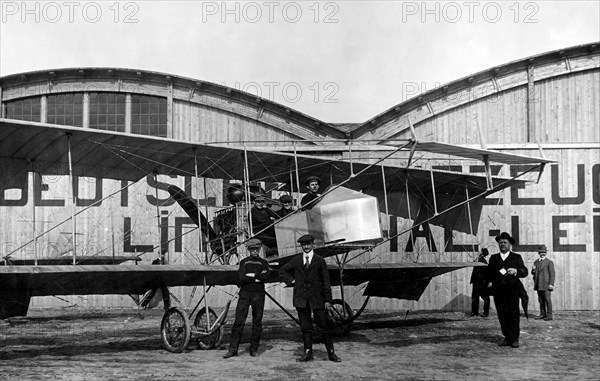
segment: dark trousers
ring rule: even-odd
[[[552,310],[551,291],[548,290],[544,291],[538,290],[537,292],[538,296],[538,300],[540,305],[540,316],[543,316],[552,317]]]
[[[509,344],[514,343],[518,343],[520,330],[520,322],[519,299],[518,294],[516,297],[511,295],[507,290],[503,292],[494,292],[494,300],[503,336]]]
[[[478,315],[479,311],[479,298],[483,299],[484,303],[483,308],[483,315],[488,315],[490,306],[490,297],[487,288],[473,287],[472,294],[472,314]]]
[[[233,352],[237,352],[250,306],[252,306],[252,329],[250,345],[250,350],[256,351],[259,345],[261,332],[262,332],[262,319],[264,310],[265,294],[262,292],[256,292],[240,291],[239,298],[236,309],[235,318],[232,330],[229,350]]]
[[[322,332],[322,337],[328,352],[333,352],[333,340],[328,323],[327,312],[325,309],[311,309],[307,307],[305,308],[297,308],[301,328],[304,338],[304,350],[312,349],[312,342],[313,320],[312,315],[314,315],[314,320],[317,326]]]

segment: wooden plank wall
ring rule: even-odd
[[[596,69],[547,78],[535,83],[535,119],[529,127],[541,141],[546,156],[558,162],[547,167],[539,183],[522,190],[505,190],[495,197],[502,199],[502,205],[485,206],[479,229],[475,237],[454,232],[455,243],[478,244],[495,252],[494,231],[508,231],[519,235],[520,250],[529,269],[537,256],[532,246],[546,243],[558,271],[554,299],[556,310],[600,310],[600,71]],[[528,140],[527,87],[525,83],[491,97],[473,98],[467,103],[427,117],[416,125],[418,137],[458,144],[479,144],[477,122],[481,126],[488,145],[511,152],[533,155],[538,153]],[[196,141],[277,140],[283,141],[296,138],[292,133],[258,122],[251,118],[176,99],[173,104],[173,138]],[[79,240],[88,252],[105,247],[112,233],[123,234],[122,217],[131,216],[136,241],[157,242],[156,209],[144,200],[155,191],[144,183],[130,191],[131,205],[126,208],[110,204],[90,211],[80,220],[78,230],[87,234]],[[419,302],[375,298],[371,301],[370,308],[383,309],[426,309],[468,310],[470,301],[469,268],[434,278]],[[0,231],[3,253],[31,238],[31,208],[29,204],[21,207],[3,208],[3,218],[14,222]],[[380,262],[408,260],[433,261],[473,261],[476,253],[430,253],[424,242],[420,242],[415,253],[391,253],[384,247],[360,257],[362,261]],[[35,299],[33,306],[68,306],[72,303],[89,307],[134,306],[127,296],[73,296],[60,299],[49,297]],[[38,230],[45,228],[69,215],[62,207],[37,208]],[[43,178],[50,188],[43,198],[66,199],[65,179]],[[66,241],[68,236],[59,232],[57,236],[40,242],[43,254],[59,250],[58,240]],[[268,286],[272,294],[287,306],[291,306],[291,290],[276,286]],[[234,291],[234,286],[212,293],[211,304],[222,306]],[[347,290],[354,307],[361,305],[361,286]],[[532,300],[532,311],[538,309],[530,276],[524,281]],[[435,226],[432,230],[439,251],[444,243],[443,231]],[[173,254],[174,261],[185,263],[192,260],[189,251]],[[80,183],[81,191],[92,197],[94,183]],[[169,218],[183,215],[174,205],[166,209]],[[174,291],[181,300],[189,299],[189,289],[178,289]],[[387,135],[392,135],[399,118],[384,127]],[[215,197],[221,202],[222,185],[213,184]],[[406,238],[400,237],[399,248],[405,247]],[[398,131],[397,137],[408,137],[407,133]],[[425,108],[417,112],[426,116],[429,111]],[[500,174],[509,175],[509,168],[504,168]],[[106,194],[116,185],[106,185]],[[398,227],[411,222],[399,220]],[[378,135],[378,131],[373,131],[367,138]],[[269,300],[266,308],[275,308]],[[112,218],[121,222],[106,223]],[[198,239],[191,234],[190,242]]]

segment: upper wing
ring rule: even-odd
[[[290,179],[290,172],[294,170],[297,162],[300,179],[316,174],[329,177],[333,183],[338,183],[369,167],[368,163],[357,161],[352,162],[322,157],[275,152],[224,146],[208,145],[158,137],[82,128],[0,118],[0,159],[4,163],[3,170],[13,166],[12,171],[25,170],[34,170],[42,174],[69,175],[69,151],[71,158],[73,175],[135,181],[151,173],[194,176],[197,170],[199,176],[222,179],[243,179],[244,163],[248,162],[249,173],[251,181],[277,181],[286,184]],[[503,154],[497,156],[498,160],[510,158],[511,163],[519,162],[525,164],[540,163],[545,160],[515,155]],[[395,172],[419,173],[428,178],[430,171],[416,168],[406,169],[395,167],[385,167],[391,178]],[[495,151],[475,150],[448,145],[443,145],[450,147],[446,153],[460,155],[472,151],[493,155]],[[463,175],[460,179],[485,179],[480,176]],[[436,143],[418,143],[424,147],[440,145]],[[381,170],[378,166],[377,176],[381,176]]]
[[[0,190],[13,187],[19,176],[14,175],[34,171],[42,174],[82,176],[136,181],[152,173],[185,176],[199,176],[222,179],[243,179],[245,163],[248,167],[250,180],[289,183],[291,174],[297,169],[299,178],[303,179],[310,175],[319,175],[330,180],[332,184],[346,183],[347,187],[375,196],[380,200],[380,210],[418,222],[428,220],[435,224],[449,226],[456,230],[466,232],[475,231],[484,196],[515,184],[522,185],[522,181],[512,178],[489,177],[437,170],[391,166],[373,166],[369,163],[350,160],[339,160],[322,157],[244,149],[235,147],[207,145],[157,137],[5,119],[0,120]],[[419,143],[411,147],[421,147],[423,151],[490,160],[514,164],[545,164],[548,160],[484,150],[464,148],[440,143]],[[471,216],[466,217],[464,207],[454,207],[470,199]],[[383,209],[385,195],[390,206],[388,210]],[[454,213],[446,213],[451,207]]]
[[[466,267],[486,266],[479,262],[465,262],[411,263],[401,263],[361,264],[346,264],[343,271],[343,285],[357,285],[368,282],[363,295],[412,300],[418,300],[433,277]],[[329,266],[331,285],[340,285],[340,273],[338,267]]]

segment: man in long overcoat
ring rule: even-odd
[[[340,358],[334,353],[334,346],[332,336],[327,321],[327,311],[331,309],[332,295],[328,270],[325,260],[314,252],[314,236],[307,234],[299,238],[297,242],[301,245],[303,254],[296,256],[281,268],[279,274],[288,286],[294,285],[293,298],[293,304],[298,313],[304,344],[304,354],[296,361],[303,362],[314,360],[312,348],[313,332],[313,320],[311,315],[314,315],[315,322],[322,332],[323,340],[327,350],[329,360],[335,362],[341,362]]]
[[[518,254],[511,251],[511,246],[515,241],[508,232],[503,232],[495,238],[499,245],[500,253],[492,255],[490,259],[486,278],[489,282],[488,287],[492,288],[492,292],[504,340],[498,345],[503,346],[510,346],[514,348],[519,348],[520,319],[519,302],[520,291],[523,286],[519,278],[525,278],[528,274],[528,270],[525,266],[522,257]]]
[[[534,280],[534,288],[537,292],[540,306],[540,315],[536,319],[552,320],[552,308],[551,293],[554,289],[555,275],[554,264],[550,259],[546,258],[547,250],[544,244],[538,251],[540,258],[535,261],[532,269],[532,273]]]

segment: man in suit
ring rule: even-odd
[[[472,309],[471,316],[479,316],[479,298],[481,297],[484,301],[482,317],[486,317],[489,315],[490,301],[489,293],[487,287],[486,273],[487,267],[474,267],[470,281],[472,285]],[[483,248],[479,254],[478,261],[487,265],[486,257],[490,254],[487,248]]]
[[[542,319],[548,321],[553,319],[552,314],[552,308],[551,293],[554,289],[555,273],[553,261],[547,258],[546,259],[547,250],[544,244],[538,251],[540,258],[535,261],[532,269],[532,273],[534,280],[534,288],[537,292],[540,306],[540,315],[535,319]]]
[[[240,284],[240,292],[235,315],[235,320],[232,329],[231,338],[228,352],[223,356],[226,358],[237,356],[239,345],[250,306],[252,307],[252,329],[249,353],[253,357],[258,357],[258,349],[262,327],[262,320],[264,308],[265,296],[264,281],[268,279],[271,273],[268,262],[259,256],[260,251],[262,244],[259,239],[254,238],[249,240],[246,245],[250,255],[240,261],[238,273]]]
[[[298,313],[304,344],[304,354],[296,361],[305,362],[314,360],[312,348],[313,331],[313,320],[311,315],[314,315],[315,322],[322,332],[322,336],[327,350],[329,360],[335,362],[341,362],[340,358],[335,354],[332,336],[327,321],[327,311],[331,309],[332,295],[328,270],[325,260],[314,252],[314,236],[307,234],[299,238],[297,242],[301,245],[303,254],[297,256],[291,260],[280,269],[279,274],[288,286],[294,285],[293,298],[293,304]]]
[[[523,278],[528,275],[528,271],[524,264],[522,257],[518,254],[511,251],[511,247],[515,242],[508,232],[503,232],[495,238],[499,246],[500,252],[491,256],[487,270],[488,288],[491,288],[504,340],[498,345],[503,346],[510,346],[514,348],[519,348],[520,319],[519,302],[520,291],[523,286],[519,278]]]

